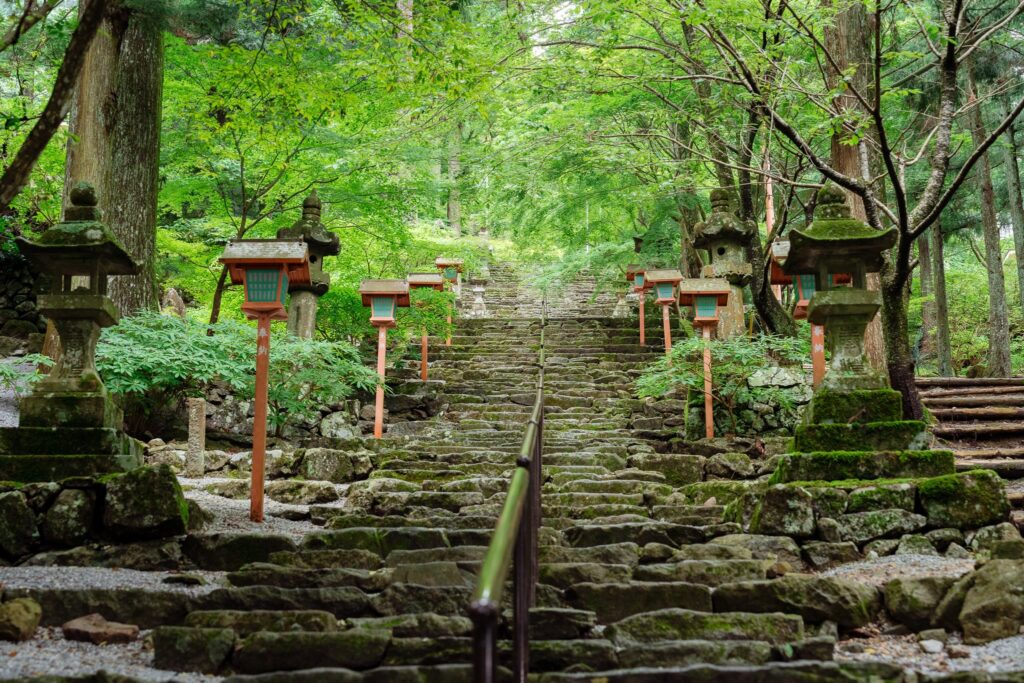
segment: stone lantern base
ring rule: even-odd
[[[32,393],[22,398],[19,404],[19,427],[0,429],[0,480],[25,482],[58,480],[76,476],[90,476],[132,469],[142,465],[143,445],[120,431],[124,413],[112,400],[102,383],[94,365],[95,348],[101,329],[114,323],[117,316],[111,300],[104,295],[75,293],[39,296],[39,309],[53,321],[60,337],[63,352],[60,360],[46,377],[35,384]]]
[[[840,288],[815,292],[808,307],[808,322],[825,326],[826,340],[831,359],[823,381],[823,387],[831,390],[849,391],[888,388],[888,379],[865,363],[864,348],[864,337],[867,326],[877,313],[881,305],[880,292],[853,288]]]

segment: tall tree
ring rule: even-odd
[[[931,254],[933,262],[935,309],[935,344],[938,363],[938,375],[945,377],[953,376],[951,341],[949,318],[949,311],[946,287],[944,240],[941,221],[931,226],[927,232],[926,238],[931,240]]]
[[[75,182],[85,180],[96,185],[100,207],[110,228],[141,266],[139,275],[115,277],[110,284],[110,295],[122,315],[157,307],[158,302],[155,277],[155,246],[163,75],[163,45],[162,16],[115,1],[109,6],[99,35],[90,47],[77,89],[71,123],[72,137],[68,145],[65,173],[65,197]]]
[[[1005,377],[1011,375],[1010,342],[1009,325],[1005,291],[1005,282],[999,226],[995,208],[995,195],[992,180],[991,167],[988,154],[984,152],[980,156],[975,172],[980,196],[986,262],[988,273],[989,299],[988,351],[986,373],[993,377]],[[987,136],[972,59],[966,69],[971,126],[971,136],[976,148],[981,147]]]
[[[1011,220],[1016,261],[1018,286],[1018,303],[1024,313],[1024,196],[1022,196],[1019,161],[1021,151],[1016,141],[1016,126],[1012,124],[1007,127],[1005,135],[1004,157],[1007,197]],[[1003,116],[1007,116],[1010,106],[1009,100],[1005,96],[1000,98],[1001,109]]]

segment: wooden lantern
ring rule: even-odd
[[[408,273],[407,278],[410,289],[433,289],[437,291],[443,291],[444,285],[444,276],[440,273]],[[421,380],[426,381],[428,378],[428,338],[427,331],[424,327],[422,331],[421,344],[421,362],[420,372]]]
[[[627,266],[626,271],[626,279],[632,286],[638,297],[639,335],[639,341],[640,345],[645,345],[645,302],[646,292],[650,287],[646,280],[646,267],[632,264]]]
[[[250,502],[250,518],[257,523],[263,521],[268,384],[271,320],[288,320],[285,299],[290,285],[310,285],[310,277],[307,244],[300,240],[236,240],[228,243],[220,260],[227,266],[232,283],[243,285],[245,298],[242,308],[248,318],[257,320],[257,341],[252,462]]]
[[[375,411],[374,437],[378,439],[383,435],[384,388],[386,367],[386,347],[387,329],[395,325],[396,318],[395,313],[397,307],[406,307],[410,305],[408,280],[386,279],[384,280],[364,280],[359,287],[363,305],[371,308],[370,322],[378,329],[377,371],[379,378],[376,394]]]
[[[644,285],[652,288],[656,296],[656,303],[661,304],[662,310],[665,350],[666,355],[670,355],[672,343],[669,306],[676,302],[676,287],[683,278],[681,273],[675,269],[658,269],[645,271]]]
[[[457,297],[460,294],[461,284],[461,274],[463,271],[463,260],[449,258],[439,257],[435,259],[435,265],[441,272],[444,281],[450,283]],[[450,329],[451,329],[453,313],[450,308],[447,320]],[[450,347],[452,341],[450,333],[446,339],[445,345]]]
[[[704,374],[705,430],[707,439],[714,438],[714,428],[712,392],[712,373],[710,339],[712,330],[717,326],[719,319],[719,310],[727,305],[730,292],[728,281],[723,279],[686,279],[679,283],[679,301],[681,305],[693,305],[695,314],[693,324],[701,329],[705,343],[704,348],[703,368]]]

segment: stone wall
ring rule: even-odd
[[[27,262],[19,254],[0,253],[0,336],[13,337],[26,340],[27,335],[45,331],[45,322],[36,309],[36,295],[43,283]]]

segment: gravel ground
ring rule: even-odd
[[[310,506],[285,504],[277,502],[265,497],[264,506],[265,515],[263,524],[252,522],[249,518],[249,498],[235,500],[209,493],[201,489],[212,483],[231,480],[223,478],[206,477],[202,478],[187,478],[179,476],[179,480],[185,489],[186,498],[193,500],[213,518],[202,533],[233,532],[264,532],[270,534],[285,534],[299,538],[309,533],[323,530],[323,528],[308,521],[294,521],[275,516],[276,513],[288,511],[308,512]],[[341,502],[337,502],[336,506],[341,507]]]
[[[224,572],[201,571],[185,572],[190,575],[202,576],[208,581],[206,585],[192,586],[170,583],[164,583],[164,579],[177,574],[169,571],[141,571],[126,569],[86,567],[0,567],[0,587],[11,589],[23,589],[67,588],[76,589],[103,588],[143,588],[185,592],[194,595],[201,595],[220,587],[224,576]]]
[[[1024,671],[1024,636],[1016,636],[991,642],[985,645],[973,646],[963,645],[957,635],[951,635],[944,651],[936,654],[927,654],[922,651],[915,635],[903,636],[878,636],[870,638],[842,641],[837,645],[836,661],[882,661],[928,673],[949,673],[961,671],[982,671],[991,672]],[[959,654],[956,658],[950,656],[950,649]]]
[[[17,427],[19,423],[19,412],[17,404],[17,397],[11,389],[0,388],[0,428],[11,427]]]
[[[101,670],[155,682],[174,681],[180,683],[210,683],[223,680],[219,677],[196,674],[184,674],[158,670],[152,667],[152,651],[145,646],[146,631],[141,632],[139,639],[132,643],[99,645],[65,640],[58,628],[43,628],[38,631],[36,637],[30,641],[19,643],[0,641],[0,680],[32,678],[47,675],[80,676],[94,673]]]
[[[908,555],[899,555],[885,556],[874,559],[844,564],[826,571],[821,575],[846,579],[873,586],[880,587],[892,579],[922,576],[960,576],[974,570],[974,559],[956,559],[925,555]]]

